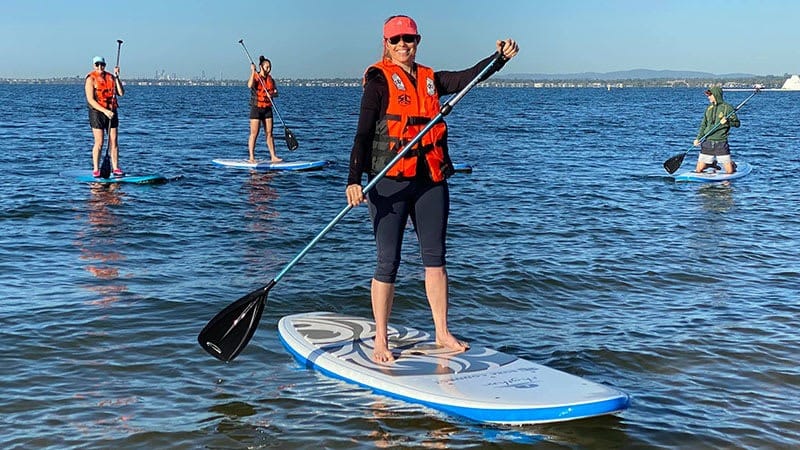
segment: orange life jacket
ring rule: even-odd
[[[92,71],[85,77],[88,78],[92,77],[94,85],[94,98],[100,105],[107,109],[116,110],[118,106],[115,94],[116,86],[114,76],[109,73],[104,71],[102,72]]]
[[[383,119],[377,123],[372,148],[371,174],[378,174],[440,111],[439,97],[434,84],[434,72],[431,68],[417,64],[417,73],[416,86],[404,70],[387,59],[372,65],[367,71],[374,69],[381,70],[386,78],[389,92],[388,106]],[[442,181],[451,175],[453,171],[447,148],[447,125],[441,120],[431,128],[421,139],[418,144],[411,149],[386,173],[387,177],[398,179],[409,179],[417,177],[418,157],[422,155],[427,166],[430,179],[435,182]]]
[[[254,85],[251,89],[251,105],[262,108],[273,106],[268,95],[267,96],[267,90],[271,96],[272,95],[277,92],[274,80],[269,74],[265,77],[257,73],[254,81]],[[266,85],[266,92],[264,88]]]

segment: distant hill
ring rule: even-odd
[[[757,75],[740,73],[722,74],[717,74],[695,71],[635,69],[631,70],[600,73],[598,72],[590,72],[555,74],[529,73],[503,74],[496,77],[509,80],[618,80],[641,79],[720,79],[743,78],[753,78]]]

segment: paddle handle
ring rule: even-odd
[[[116,64],[117,68],[119,66],[120,56],[121,46],[123,42],[123,41],[118,39],[117,42],[118,44],[118,48],[116,58]]]
[[[497,52],[494,59],[482,69],[480,73],[472,80],[456,95],[451,98],[441,107],[439,112],[410,142],[406,144],[390,162],[364,187],[363,194],[366,194],[373,189],[376,185],[396,163],[408,153],[412,147],[416,145],[428,131],[450,113],[453,107],[476,85],[480,82],[482,78],[492,70],[497,62],[503,57],[502,52]],[[284,275],[288,272],[354,207],[349,204],[334,217],[280,272],[279,272],[270,283],[270,287],[282,279]]]

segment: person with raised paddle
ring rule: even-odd
[[[262,55],[260,55],[258,69],[255,64],[251,62],[251,74],[248,80],[247,85],[251,92],[250,101],[250,133],[248,141],[249,157],[249,162],[256,162],[255,155],[255,148],[260,129],[263,125],[265,133],[266,142],[273,164],[283,160],[276,155],[273,132],[273,109],[272,98],[278,96],[278,91],[274,80],[271,76],[271,61]]]
[[[429,132],[439,125],[461,99],[482,80],[502,67],[509,58],[517,54],[518,48],[512,40],[498,41],[499,51],[495,52],[473,78],[457,93],[449,97],[441,106],[437,105],[439,112],[412,138],[406,141],[403,146],[378,174],[370,175],[370,180],[363,189],[359,188],[360,194],[347,204],[311,241],[266,284],[255,289],[231,303],[209,320],[197,337],[198,344],[209,354],[222,361],[229,362],[236,358],[251,340],[257,328],[271,290],[282,279],[307,255],[314,246],[344,218],[346,214],[377,186],[394,166],[412,152]],[[505,48],[511,49],[507,54]]]
[[[357,131],[351,152],[346,194],[348,205],[355,206],[368,200],[377,250],[377,264],[371,283],[371,300],[376,329],[372,359],[378,363],[391,363],[395,358],[389,346],[387,331],[395,290],[395,283],[401,257],[401,247],[407,220],[411,217],[418,239],[425,272],[425,287],[434,322],[436,343],[442,347],[456,351],[469,349],[469,344],[456,338],[450,331],[447,320],[448,306],[448,281],[446,267],[446,233],[449,210],[449,194],[447,178],[455,172],[448,154],[447,127],[443,120],[438,123],[407,153],[395,164],[365,197],[361,184],[363,173],[371,179],[387,167],[387,163],[440,112],[439,97],[459,91],[487,66],[494,65],[479,80],[484,80],[497,71],[520,50],[512,38],[495,42],[500,58],[490,57],[463,71],[436,71],[415,61],[421,37],[414,19],[404,15],[388,17],[383,26],[383,58],[366,70]]]
[[[88,107],[89,122],[92,129],[94,141],[92,151],[93,170],[91,174],[95,177],[101,177],[100,159],[101,151],[104,140],[104,135],[107,131],[109,143],[108,147],[114,176],[124,176],[124,172],[119,165],[118,142],[118,128],[119,120],[117,112],[118,104],[116,97],[124,95],[124,87],[119,77],[120,73],[120,68],[118,64],[114,67],[114,75],[105,71],[106,63],[102,56],[95,56],[93,60],[94,70],[87,74],[85,81],[85,95]],[[109,174],[103,174],[107,178]]]
[[[714,167],[717,162],[722,164],[726,173],[731,174],[735,172],[736,166],[731,157],[728,137],[731,126],[739,128],[740,122],[733,106],[724,101],[722,89],[718,86],[712,86],[704,92],[710,104],[706,109],[696,138],[692,144],[696,147],[701,147],[696,166],[695,172],[701,173],[710,167]],[[705,139],[701,141],[704,135]]]

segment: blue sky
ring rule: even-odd
[[[272,59],[274,76],[292,78],[357,77],[380,56],[382,22],[389,15],[401,13],[415,17],[423,37],[417,60],[438,69],[461,69],[492,53],[497,38],[512,37],[520,43],[521,53],[503,73],[543,73],[602,72],[643,68],[705,71],[720,74],[734,72],[777,75],[800,72],[800,49],[796,29],[800,13],[800,1],[708,0],[702,2],[686,0],[505,0],[409,0],[392,2],[381,0],[260,0],[107,0],[0,0],[0,77],[40,78],[85,75],[91,68],[91,58],[98,53],[113,63],[119,38],[123,40],[121,63],[124,77],[151,77],[160,70],[183,77],[245,79],[250,67],[237,41],[242,38],[255,58],[261,53]]]

